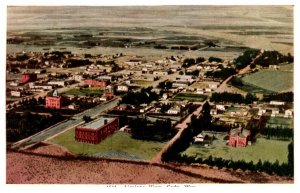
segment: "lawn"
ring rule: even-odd
[[[70,95],[80,95],[84,96],[89,95],[102,95],[103,91],[103,90],[98,89],[100,88],[88,88],[86,89],[71,89],[65,92],[65,94]]]
[[[191,93],[178,93],[178,94],[174,96],[174,99],[186,100],[200,102],[204,101],[207,97],[206,95],[197,94]]]
[[[264,69],[254,73],[246,76],[242,78],[243,83],[246,84],[261,88],[266,90],[275,92],[292,91],[293,89],[293,71],[275,70]],[[284,67],[284,69],[288,68],[289,69],[291,67]]]
[[[266,126],[266,127],[270,127],[275,128],[279,127],[288,128],[294,128],[293,123],[293,119],[280,117],[272,117],[267,121]]]
[[[208,158],[211,154],[212,157],[220,157],[224,159],[236,161],[240,160],[244,160],[247,162],[253,161],[253,163],[257,163],[260,159],[263,161],[267,161],[274,162],[278,159],[279,163],[287,162],[288,150],[288,145],[290,142],[288,141],[270,140],[262,138],[258,138],[256,142],[244,148],[240,148],[230,147],[226,146],[226,141],[223,139],[225,135],[219,135],[217,140],[214,140],[212,145],[208,147],[205,147],[201,145],[195,144],[191,145],[183,154],[186,154],[190,156],[195,156],[204,158]]]
[[[65,147],[72,153],[78,155],[86,155],[99,157],[118,158],[128,159],[143,160],[150,160],[154,155],[160,151],[164,144],[165,143],[150,141],[137,140],[131,138],[130,134],[119,131],[116,132],[98,144],[91,144],[79,142],[75,141],[74,137],[75,135],[75,129],[71,129],[54,138],[49,141],[52,143],[57,144]]]
[[[133,84],[136,84],[140,86],[146,87],[150,85],[150,84],[154,82],[150,81],[142,80],[133,80]]]

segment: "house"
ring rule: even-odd
[[[266,113],[266,109],[259,109],[258,114],[258,116],[261,116]]]
[[[271,116],[274,117],[279,114],[279,109],[277,108],[273,108],[271,112]]]
[[[210,112],[211,115],[217,115],[218,113],[217,114],[217,109],[211,109]]]
[[[127,92],[128,90],[128,86],[124,85],[118,85],[117,87],[117,91],[122,92]]]
[[[168,71],[153,71],[153,75],[157,75],[164,76],[169,74]]]
[[[79,81],[79,82],[83,80],[83,76],[78,74],[74,74],[76,75],[73,75],[73,80],[78,81]]]
[[[11,96],[17,97],[21,97],[22,96],[22,92],[20,91],[11,91]]]
[[[200,141],[200,143],[204,142],[204,139],[205,137],[203,133],[198,134],[195,138],[194,136],[194,143],[199,143]]]
[[[246,147],[248,144],[250,138],[251,132],[251,131],[246,129],[240,128],[232,128],[230,131],[230,133],[228,145],[234,147]]]
[[[224,105],[216,105],[216,109],[221,111],[225,111],[226,109]]]
[[[48,84],[49,85],[62,86],[63,88],[66,84],[66,82],[62,80],[60,81],[49,81]]]
[[[286,104],[284,103],[286,102],[276,101],[270,101],[270,104],[273,105],[277,105],[278,106]]]
[[[170,108],[167,112],[167,114],[176,115],[180,113],[180,108],[178,107],[172,107],[174,108]]]
[[[285,112],[284,117],[287,118],[292,118],[293,116],[293,110],[292,109],[289,109],[285,110]]]

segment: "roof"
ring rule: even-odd
[[[94,129],[94,130],[98,129],[103,126],[104,126],[104,122],[106,119],[108,123],[109,122],[115,119],[116,118],[102,117],[100,118],[95,120],[82,126],[80,126],[80,128],[89,129]]]
[[[233,128],[235,129],[231,129],[230,134],[232,136],[237,136],[237,135],[241,137],[248,137],[250,134],[250,130],[245,129],[241,128]]]

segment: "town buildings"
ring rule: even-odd
[[[246,147],[248,144],[249,139],[251,134],[250,130],[245,129],[241,128],[232,128],[230,132],[229,141],[228,145],[234,147]]]
[[[45,106],[45,108],[49,108],[60,109],[63,105],[63,100],[62,96],[59,96],[57,91],[55,89],[51,96],[46,96],[45,101],[46,101]]]
[[[77,127],[75,130],[75,140],[81,142],[96,144],[103,140],[107,137],[112,134],[117,130],[119,129],[119,123],[118,118],[114,118],[102,117],[98,119],[86,124],[82,126]]]
[[[31,73],[25,73],[21,75],[21,78],[20,83],[24,84],[28,82],[32,82],[37,80],[37,74]]]

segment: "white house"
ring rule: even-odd
[[[293,110],[292,109],[288,109],[284,111],[286,112],[285,113],[284,117],[287,118],[292,118],[293,116]]]
[[[216,105],[216,109],[218,110],[225,111],[225,106],[223,105]]]
[[[128,86],[124,85],[118,85],[117,87],[117,91],[126,92],[128,91]]]
[[[11,91],[11,96],[19,97],[23,96],[22,95],[20,91]]]
[[[167,114],[177,115],[180,111],[180,108],[176,107],[178,108],[175,107],[174,108],[170,108],[167,112]]]
[[[270,101],[270,104],[273,105],[284,105],[285,103],[286,102],[276,101]]]

